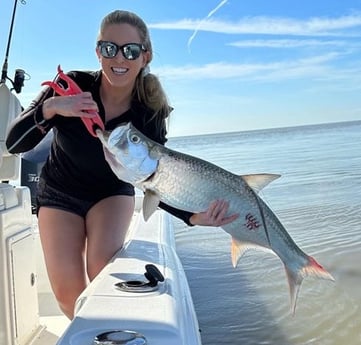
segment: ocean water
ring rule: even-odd
[[[188,227],[178,220],[174,219],[177,250],[186,271],[194,302],[204,345],[236,344],[243,345],[271,344],[276,345],[361,345],[361,122],[311,126],[175,138],[170,139],[168,147],[194,155],[217,164],[235,173],[244,174],[265,172],[278,173],[283,176],[265,188],[260,195],[277,215],[291,236],[306,253],[316,258],[335,278],[335,282],[310,278],[305,279],[300,290],[295,316],[291,315],[287,280],[282,263],[277,257],[260,251],[249,251],[241,260],[237,268],[232,267],[230,255],[230,236],[220,228],[202,227]]]

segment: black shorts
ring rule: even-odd
[[[117,191],[116,193],[107,195],[96,198],[92,200],[88,200],[80,199],[76,197],[66,194],[50,186],[40,177],[37,187],[36,206],[36,213],[37,215],[41,206],[47,207],[54,208],[70,212],[78,215],[82,217],[85,217],[89,210],[97,203],[101,200],[111,196],[117,195],[121,195],[134,196],[134,190],[129,190],[128,188],[121,192]]]

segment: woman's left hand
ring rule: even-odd
[[[214,200],[210,205],[208,209],[204,212],[197,213],[193,214],[190,218],[190,223],[194,225],[213,226],[217,227],[225,225],[230,223],[238,218],[239,214],[235,214],[228,216],[226,216],[229,207],[229,203],[224,200]]]

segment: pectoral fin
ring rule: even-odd
[[[150,217],[156,210],[159,204],[160,200],[159,196],[155,193],[151,191],[147,190],[146,189],[145,194],[143,201],[143,216],[146,222]]]
[[[269,184],[281,176],[282,175],[276,174],[269,174],[263,173],[265,174],[259,174],[241,175],[241,176],[246,183],[257,193]]]

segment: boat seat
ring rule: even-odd
[[[10,123],[19,115],[22,109],[19,101],[15,95],[11,93],[9,89],[5,83],[0,83],[0,102],[1,106],[0,111],[0,152],[1,156],[0,161],[0,181],[9,180],[15,180],[19,177],[20,157],[13,155],[8,152],[5,144],[7,132],[9,128]]]

